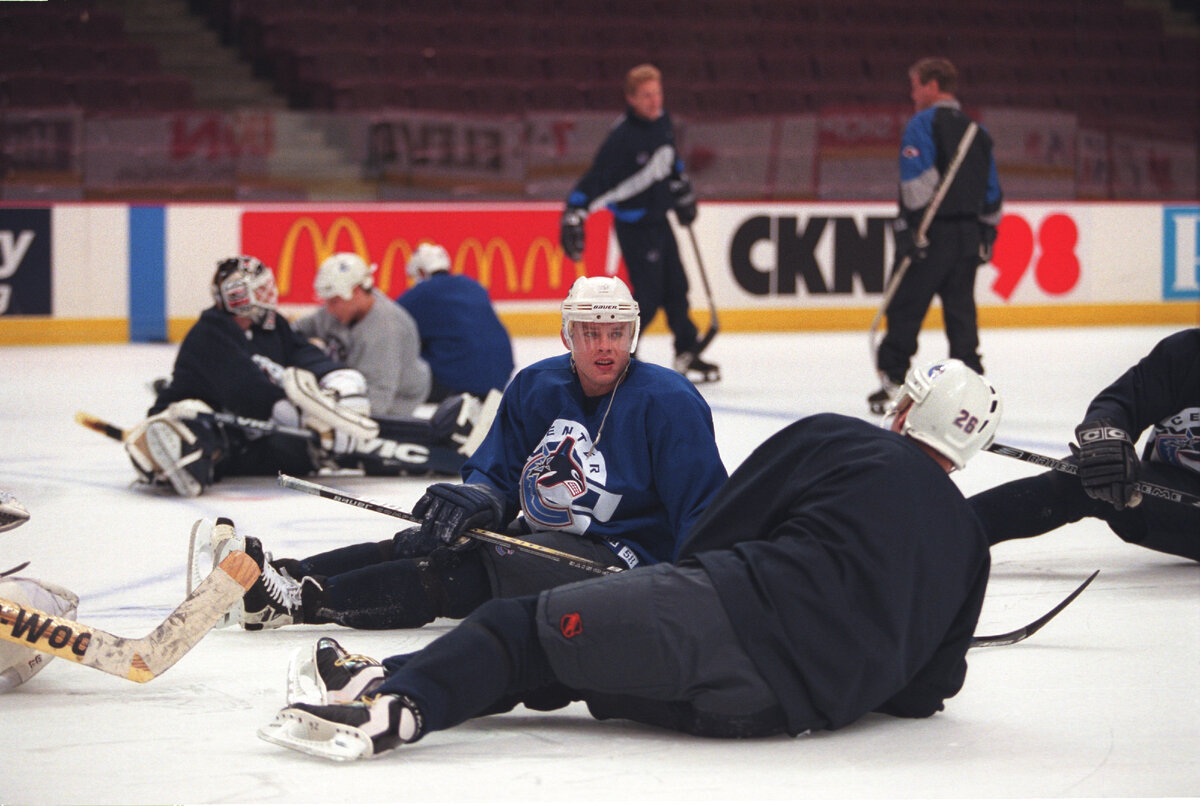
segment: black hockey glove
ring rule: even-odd
[[[915,242],[915,232],[909,226],[907,221],[903,218],[897,218],[893,223],[895,250],[895,262],[898,264],[907,257],[914,262],[923,261],[926,256],[927,243],[919,245]]]
[[[992,260],[994,244],[997,236],[997,228],[993,226],[985,224],[981,224],[981,235],[979,251],[979,256],[981,264],[989,263]]]
[[[1118,511],[1128,506],[1137,506],[1141,500],[1141,494],[1134,486],[1139,477],[1140,465],[1133,442],[1126,431],[1105,418],[1079,425],[1075,430],[1078,447],[1072,446],[1078,453],[1079,476],[1084,490],[1089,497],[1111,503]]]
[[[504,505],[499,493],[493,488],[485,484],[464,484],[438,483],[430,486],[413,508],[413,515],[422,518],[419,540],[426,543],[435,541],[440,545],[459,545],[464,531],[475,528],[490,530],[499,527],[504,511]],[[462,540],[461,545],[466,546],[470,541]]]
[[[583,253],[585,242],[584,225],[587,215],[586,209],[578,207],[569,207],[565,209],[560,221],[560,241],[565,254],[573,261],[579,261]]]
[[[674,199],[674,209],[680,225],[686,227],[691,225],[697,217],[698,212],[696,195],[689,179],[685,175],[669,182],[669,189]]]

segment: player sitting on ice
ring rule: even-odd
[[[477,716],[500,713],[521,704],[548,711],[582,699],[596,718],[623,718],[696,735],[735,738],[840,728],[873,711],[901,717],[930,717],[958,692],[965,681],[966,659],[990,572],[986,534],[950,474],[993,440],[1002,406],[992,385],[953,358],[909,372],[888,431],[856,418],[826,413],[799,420],[767,440],[736,470],[683,541],[678,560],[483,605],[460,625],[417,652],[388,658],[381,667],[322,638],[310,662],[294,665],[289,694],[316,702],[294,702],[258,733],[265,740],[310,754],[342,760],[375,756]]]
[[[35,579],[16,576],[28,563],[0,573],[0,598],[24,608],[34,608],[50,615],[75,619],[79,597],[63,587]],[[19,644],[0,641],[0,694],[8,691],[26,682],[45,667],[54,657]],[[17,528],[29,519],[29,512],[9,491],[0,490],[0,532]]]
[[[675,371],[631,358],[638,334],[638,309],[627,287],[617,278],[593,277],[577,279],[562,305],[561,338],[569,353],[540,361],[520,371],[505,390],[492,428],[462,470],[463,484],[432,484],[413,509],[424,522],[385,541],[350,545],[303,559],[269,560],[257,538],[244,538],[245,549],[263,568],[262,580],[246,593],[241,621],[249,630],[299,623],[332,623],[367,629],[418,627],[439,617],[462,618],[488,599],[524,595],[591,576],[583,569],[463,538],[464,531],[475,528],[520,534],[524,540],[610,566],[630,567],[672,560],[682,539],[727,477],[715,443],[711,411],[693,385]],[[230,522],[224,521],[193,529],[192,578],[207,574],[211,565],[195,558],[221,557],[225,547],[242,545]]]
[[[370,474],[434,473],[454,474],[485,431],[490,418],[473,399],[463,397],[445,402],[430,420],[371,419],[365,380],[360,372],[340,365],[295,332],[276,309],[277,292],[273,271],[255,258],[243,255],[219,261],[211,286],[214,305],[203,312],[181,343],[170,381],[161,388],[147,418],[127,434],[125,447],[144,482],[169,485],[180,495],[197,496],[208,485],[226,476],[290,474],[307,475],[327,464],[360,468]],[[213,413],[232,414],[267,424],[265,428],[216,420]]]

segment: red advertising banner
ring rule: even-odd
[[[241,222],[241,246],[243,253],[256,256],[275,269],[281,302],[298,304],[317,302],[311,288],[317,267],[327,256],[340,251],[356,252],[376,267],[375,284],[393,299],[410,286],[404,266],[420,242],[436,242],[445,247],[452,258],[451,272],[466,274],[482,283],[494,300],[561,301],[577,276],[603,274],[607,264],[612,216],[604,212],[589,217],[586,228],[586,251],[579,264],[566,257],[559,244],[559,209],[538,205],[525,208],[518,206],[427,210],[360,210],[330,211],[299,208],[291,211],[243,212]]]

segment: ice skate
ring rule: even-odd
[[[261,568],[260,577],[244,596],[240,622],[243,628],[249,631],[276,628],[297,623],[303,623],[303,592],[306,585],[319,589],[320,585],[311,576],[297,581],[281,564],[286,561],[274,562],[269,553],[265,553],[260,540],[253,537],[246,537],[244,550]]]
[[[348,704],[359,697],[386,674],[381,663],[363,655],[349,653],[333,638],[321,637],[312,649],[298,649],[292,658],[288,670],[288,703],[320,705]]]
[[[414,742],[422,735],[422,719],[414,703],[407,698],[395,695],[368,695],[346,705],[319,705],[297,704],[281,710],[269,724],[259,729],[258,736],[265,741],[308,754],[336,761],[347,761],[380,756],[402,744]]]
[[[0,490],[0,532],[16,528],[29,519],[30,513],[17,499],[12,493],[5,490]]]
[[[244,540],[236,533],[233,522],[229,518],[220,517],[215,520],[203,519],[197,520],[192,528],[189,541],[187,581],[187,592],[189,596],[220,563],[234,550],[244,550]],[[223,628],[239,622],[241,618],[241,601],[215,624],[215,628]]]
[[[684,352],[675,357],[674,369],[694,383],[703,383],[720,381],[720,371],[717,365],[705,361],[698,355],[691,352]]]
[[[868,396],[867,400],[870,410],[873,414],[880,415],[885,414],[895,399],[900,389],[899,385],[893,383],[886,379],[883,385],[880,389]]]

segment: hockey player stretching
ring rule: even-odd
[[[953,358],[909,372],[889,431],[855,418],[826,413],[800,420],[764,442],[732,476],[685,538],[675,565],[661,564],[483,605],[462,624],[416,653],[388,658],[382,665],[348,654],[331,638],[318,641],[311,666],[297,665],[289,691],[314,693],[318,704],[293,703],[259,732],[268,741],[316,755],[341,759],[371,757],[480,715],[500,713],[520,703],[545,711],[582,699],[597,718],[623,718],[699,735],[745,737],[839,728],[872,711],[907,717],[931,717],[965,682],[966,655],[982,604],[989,571],[988,547],[981,525],[949,475],[991,441],[1001,416],[1001,401],[989,383]]]
[[[506,530],[529,541],[609,566],[628,568],[675,559],[681,541],[727,477],[716,446],[710,408],[692,385],[672,370],[631,358],[639,333],[638,308],[627,287],[616,277],[577,278],[562,306],[561,337],[569,353],[540,361],[520,371],[506,389],[487,437],[463,467],[463,483],[431,485],[412,510],[424,522],[385,541],[351,545],[304,559],[267,562],[259,540],[244,538],[245,550],[261,564],[264,578],[246,594],[242,622],[249,630],[298,623],[332,623],[367,629],[418,627],[438,617],[463,618],[488,599],[526,595],[591,576],[585,570],[461,538],[466,529]],[[220,557],[224,546],[243,545],[226,520],[207,531],[199,524],[193,542],[213,546],[198,553]]]
[[[277,290],[272,270],[254,257],[242,255],[219,261],[211,286],[214,305],[203,311],[180,345],[170,382],[161,388],[147,418],[126,435],[125,448],[144,482],[169,485],[180,495],[195,496],[223,476],[310,474],[327,462],[379,474],[456,472],[469,451],[460,451],[460,443],[471,444],[474,410],[468,411],[463,400],[451,401],[430,420],[389,420],[381,437],[381,420],[371,418],[364,375],[334,361],[298,334],[276,310]],[[213,417],[214,412],[268,423],[266,430],[230,425]],[[407,448],[403,454],[386,448],[399,444]]]

